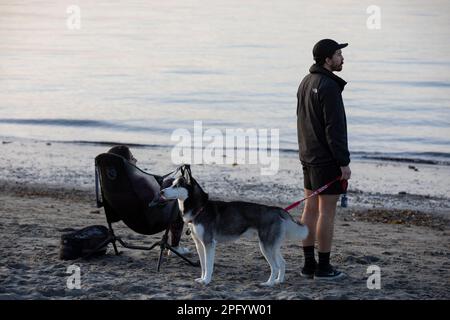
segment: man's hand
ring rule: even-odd
[[[349,180],[351,176],[351,171],[349,166],[342,166],[344,167],[340,167],[342,175],[341,179],[344,180]]]

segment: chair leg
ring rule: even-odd
[[[160,252],[157,266],[157,270],[159,273],[160,269],[160,266],[162,261],[163,255],[163,250],[164,250],[163,248]]]
[[[168,249],[191,265],[192,266],[196,266],[196,267],[200,266],[199,262],[193,262],[173,249],[173,247],[167,244],[167,249]]]
[[[116,237],[112,228],[111,223],[108,223],[110,232],[110,236],[109,241],[113,244],[114,250],[116,255],[120,255],[122,252],[118,251],[116,241],[120,243],[123,247],[131,249],[146,250],[151,250],[157,246],[161,247],[160,248],[160,252],[158,261],[157,266],[157,270],[159,273],[163,258],[164,250],[167,249],[171,251],[179,257],[181,258],[192,266],[196,266],[197,267],[201,265],[197,262],[193,262],[189,259],[180,254],[175,250],[173,248],[168,242],[169,238],[168,234],[170,229],[166,229],[164,234],[160,241],[155,242],[152,246],[148,247],[131,245],[125,243],[120,237]]]
[[[112,242],[115,253],[115,255],[120,255],[121,251],[120,253],[117,248],[116,242],[115,240],[113,241]]]
[[[158,273],[160,271],[160,267],[162,260],[164,251],[168,245],[168,237],[169,227],[165,232],[162,238],[159,243],[160,247],[160,253],[158,261],[157,269]]]
[[[112,241],[111,241],[113,245],[114,250],[116,255],[120,255],[120,253],[117,248],[116,241],[116,237],[112,228],[112,227],[111,223],[108,223],[110,233],[112,236]]]
[[[169,229],[167,229],[161,241],[160,242],[161,251],[160,252],[160,258],[158,262],[158,270],[159,272],[160,264],[161,262],[164,249],[167,249],[171,251],[179,257],[181,258],[192,266],[196,266],[196,267],[200,266],[199,262],[196,263],[187,258],[176,251],[168,242],[168,233]]]
[[[152,250],[154,248],[158,245],[160,245],[161,241],[159,241],[155,243],[150,247],[149,246],[148,250]]]

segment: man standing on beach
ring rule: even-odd
[[[341,176],[341,181],[336,181],[317,196],[312,197],[306,200],[301,222],[309,227],[309,235],[303,242],[305,262],[300,275],[310,278],[323,279],[336,279],[344,275],[330,264],[330,255],[332,243],[336,205],[340,194],[345,192],[343,181],[350,179],[351,171],[349,167],[350,155],[348,150],[346,117],[341,93],[346,85],[345,81],[332,72],[341,71],[344,60],[341,50],[349,44],[340,44],[330,39],[323,39],[316,43],[313,49],[313,55],[316,63],[312,65],[307,76],[302,80],[297,93],[298,102],[297,107],[297,123],[299,150],[299,154],[303,169],[305,196],[311,195],[314,191]],[[316,262],[314,248],[316,237],[318,244],[318,253],[319,263]]]

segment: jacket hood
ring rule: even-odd
[[[312,73],[320,73],[325,75],[335,81],[339,86],[341,90],[342,91],[343,91],[345,86],[347,83],[347,82],[333,73],[321,66],[316,64],[314,64],[310,67],[309,72]]]

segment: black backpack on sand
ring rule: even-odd
[[[61,235],[59,257],[63,260],[73,260],[79,258],[85,258],[93,256],[100,256],[106,253],[108,244],[111,236],[108,228],[102,225],[93,225]]]

